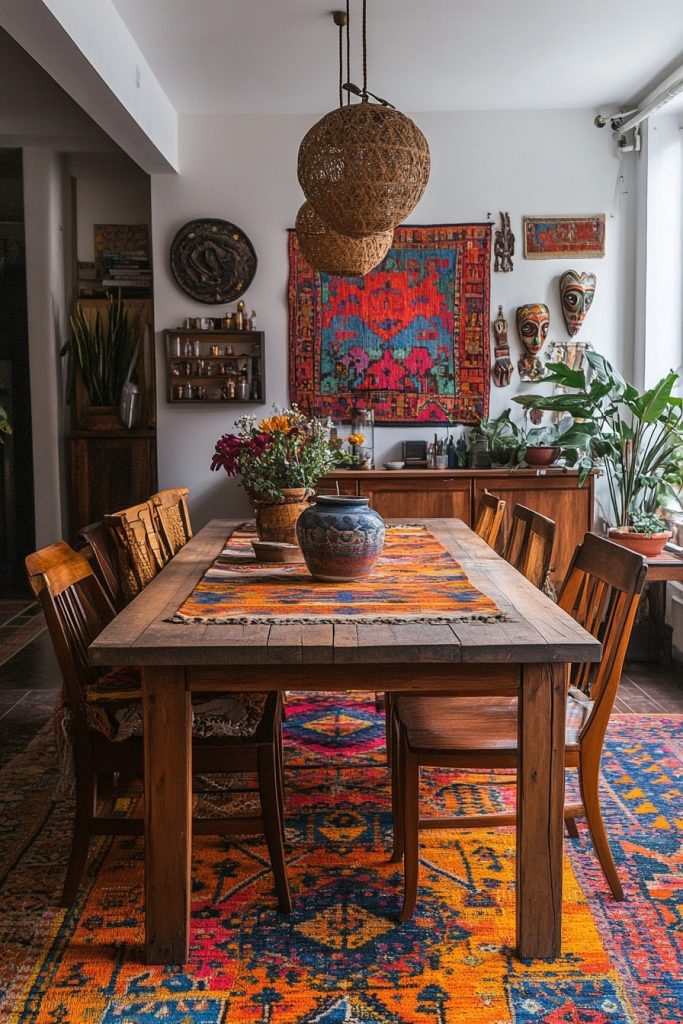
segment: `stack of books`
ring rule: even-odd
[[[103,272],[102,285],[106,287],[119,287],[127,290],[135,290],[140,293],[149,291],[152,281],[148,254],[142,250],[117,251],[105,250],[102,255],[102,266]]]

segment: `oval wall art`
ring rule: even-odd
[[[254,277],[257,265],[257,256],[249,239],[239,227],[225,220],[210,218],[189,221],[177,233],[172,243],[170,256],[171,270],[180,288],[193,298],[208,305],[234,301],[246,291]]]

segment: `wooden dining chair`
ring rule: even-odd
[[[149,500],[157,527],[158,532],[171,556],[175,555],[189,540],[193,535],[187,503],[189,492],[188,487],[181,487],[162,490],[152,495]]]
[[[169,560],[172,556],[158,530],[150,502],[143,502],[104,516],[103,522],[110,532],[116,548],[121,581],[126,601],[129,601],[145,588]]]
[[[553,520],[521,504],[516,504],[513,509],[511,526],[504,549],[503,557],[539,589],[543,590],[547,583],[551,569],[551,560],[556,526]]]
[[[615,900],[624,898],[602,819],[598,790],[602,747],[646,573],[646,566],[641,556],[596,535],[587,534],[574,555],[559,596],[559,605],[604,645],[601,663],[571,665],[566,722],[565,768],[577,769],[581,802],[565,803],[564,816],[570,836],[577,837],[576,819],[585,815],[594,848]],[[467,770],[516,769],[517,760],[517,697],[425,697],[400,694],[393,700],[395,745],[392,769],[392,806],[394,814],[394,862],[405,858],[405,889],[401,920],[409,920],[416,902],[418,879],[418,830],[434,828],[473,828],[514,824],[515,811],[450,818],[424,818],[419,816],[419,773],[422,766]]]
[[[62,675],[65,725],[72,739],[76,795],[74,834],[61,904],[68,907],[74,899],[86,864],[89,842],[93,835],[112,834],[143,835],[142,819],[114,817],[98,813],[97,776],[143,774],[142,706],[139,670],[128,668],[99,673],[88,662],[88,646],[114,617],[114,609],[87,559],[61,541],[27,556],[25,563],[31,586],[42,607]],[[192,700],[192,767],[194,773],[257,773],[260,802],[259,815],[193,819],[193,832],[203,834],[238,835],[265,835],[280,911],[288,914],[292,910],[284,857],[284,802],[281,731],[281,702],[278,692],[205,695]]]
[[[506,501],[498,497],[485,489],[478,504],[474,530],[491,548],[495,547],[503,520],[506,505]]]
[[[125,605],[125,597],[121,581],[119,564],[116,547],[110,532],[102,521],[85,526],[79,530],[75,537],[75,549],[91,560],[95,573],[116,611],[120,611]]]

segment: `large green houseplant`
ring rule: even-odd
[[[98,308],[93,318],[78,302],[74,315],[70,317],[71,335],[61,352],[70,356],[67,401],[72,402],[76,392],[76,375],[78,374],[86,390],[91,407],[95,410],[108,410],[110,418],[118,419],[118,408],[125,383],[129,380],[137,365],[142,329],[140,315],[131,313],[121,300],[110,297],[103,313]]]
[[[540,409],[571,416],[582,441],[573,448],[565,447],[564,453],[567,465],[579,467],[579,479],[581,484],[592,469],[603,468],[609,496],[609,517],[613,526],[625,530],[638,528],[639,513],[655,514],[664,496],[674,496],[675,492],[669,478],[683,451],[683,400],[673,394],[678,381],[678,375],[672,370],[653,387],[641,392],[623,378],[602,355],[588,351],[586,357],[592,371],[590,383],[583,370],[574,370],[561,363],[548,363],[544,381],[572,390],[551,395],[522,395],[513,400],[527,409]]]

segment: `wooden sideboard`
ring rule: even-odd
[[[556,469],[540,470],[533,469],[419,470],[376,471],[341,470],[330,474],[321,481],[317,489],[320,493],[335,493],[368,497],[371,505],[384,517],[458,517],[471,526],[474,522],[479,499],[485,488],[507,501],[504,525],[499,544],[503,546],[514,504],[521,503],[553,519],[557,525],[554,548],[552,578],[556,586],[563,579],[576,546],[593,526],[594,492],[594,477],[590,476],[579,489],[577,471]]]

